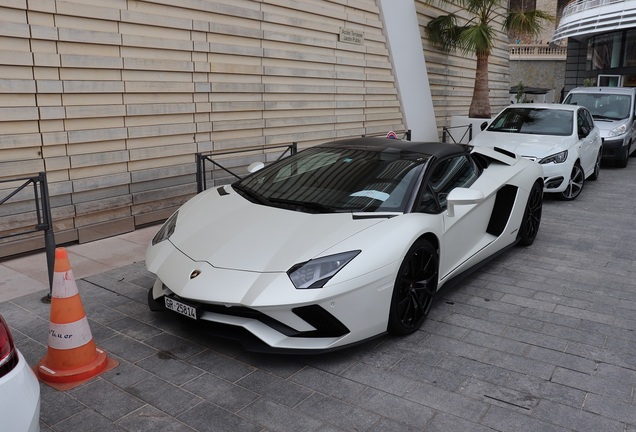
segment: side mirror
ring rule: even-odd
[[[455,188],[448,194],[447,199],[447,214],[450,218],[455,216],[454,207],[460,205],[465,205],[476,204],[481,202],[485,199],[484,194],[480,191],[475,190],[466,188]]]
[[[480,127],[481,131],[485,130],[488,125],[488,122],[484,121],[485,122],[481,123]]]
[[[263,162],[258,161],[250,164],[249,164],[247,168],[248,172],[252,173],[256,172],[260,170],[265,166]]]

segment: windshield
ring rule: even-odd
[[[314,147],[271,165],[233,184],[234,188],[245,197],[253,202],[266,205],[314,213],[341,212],[403,212],[420,173],[429,156],[421,153],[405,152],[383,152],[354,149],[323,147]]]
[[[541,135],[570,136],[573,132],[573,112],[566,110],[539,108],[507,108],[493,121],[487,129],[489,131]]]
[[[630,114],[630,100],[632,98],[628,95],[601,93],[571,93],[563,103],[569,104],[585,106],[590,112],[595,120],[620,120],[628,118]]]

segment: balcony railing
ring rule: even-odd
[[[510,44],[509,46],[510,60],[565,60],[567,52],[567,47],[545,45],[539,44]]]
[[[558,26],[552,37],[552,41],[556,41],[572,37],[587,37],[592,35],[634,28],[636,24],[636,1],[610,0],[575,0],[568,4],[565,8]]]
[[[595,8],[612,4],[617,3],[622,3],[626,0],[576,0],[571,2],[564,8],[563,12],[562,17],[565,17],[571,14]]]

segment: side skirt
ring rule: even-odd
[[[515,241],[499,250],[483,260],[469,268],[447,280],[443,282],[442,287],[436,292],[438,293],[444,289],[453,287],[457,285],[464,279],[473,273],[481,267],[496,258],[501,254],[515,246],[518,243],[519,239],[516,239]]]

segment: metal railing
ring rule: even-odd
[[[626,0],[576,0],[569,3],[563,10],[562,17],[564,17],[574,13],[583,11],[616,3],[624,3]]]
[[[362,135],[362,137],[384,137],[405,140],[410,142],[412,137],[412,133],[411,129],[409,129],[402,132],[394,132],[392,131],[388,133],[380,132],[382,133],[368,134]],[[402,134],[402,135],[401,139],[398,134]]]
[[[207,178],[206,173],[208,169],[208,163],[216,167],[229,174],[237,179],[242,179],[240,175],[223,165],[218,161],[218,157],[223,156],[260,152],[256,154],[266,156],[266,152],[283,148],[283,152],[274,160],[279,160],[287,155],[290,156],[296,154],[297,150],[297,142],[286,145],[273,146],[241,149],[223,152],[217,152],[195,153],[197,170],[196,171],[197,194],[207,189]]]
[[[238,180],[243,177],[219,162],[218,157],[242,154],[252,153],[258,156],[266,156],[270,150],[284,149],[280,155],[272,162],[277,161],[287,156],[293,155],[297,153],[297,143],[296,142],[286,145],[247,148],[222,152],[208,152],[195,154],[196,164],[196,172],[197,194],[207,189],[207,174],[209,164],[227,173]],[[397,139],[411,140],[411,129],[399,133],[404,135],[400,139],[395,132],[389,133]],[[362,135],[362,137],[369,136],[387,136],[386,133],[372,135]]]
[[[33,233],[43,231],[44,233],[45,248],[48,272],[49,284],[49,290],[48,299],[50,300],[52,287],[55,258],[55,242],[51,212],[50,199],[46,174],[45,172],[41,172],[36,176],[0,180],[0,183],[19,182],[24,182],[5,197],[0,200],[0,205],[4,204],[19,193],[32,185],[33,189],[33,198],[35,206],[36,223],[33,228],[8,234],[0,235],[0,239],[5,239]]]
[[[466,143],[472,141],[472,124],[467,124],[469,125],[464,125],[448,127],[443,127],[442,134],[442,142],[462,143]],[[458,129],[460,134],[463,130],[463,133],[459,139],[458,141],[453,134],[453,131],[457,131]],[[463,142],[467,135],[468,135],[468,142]],[[449,137],[451,141],[448,141]]]

